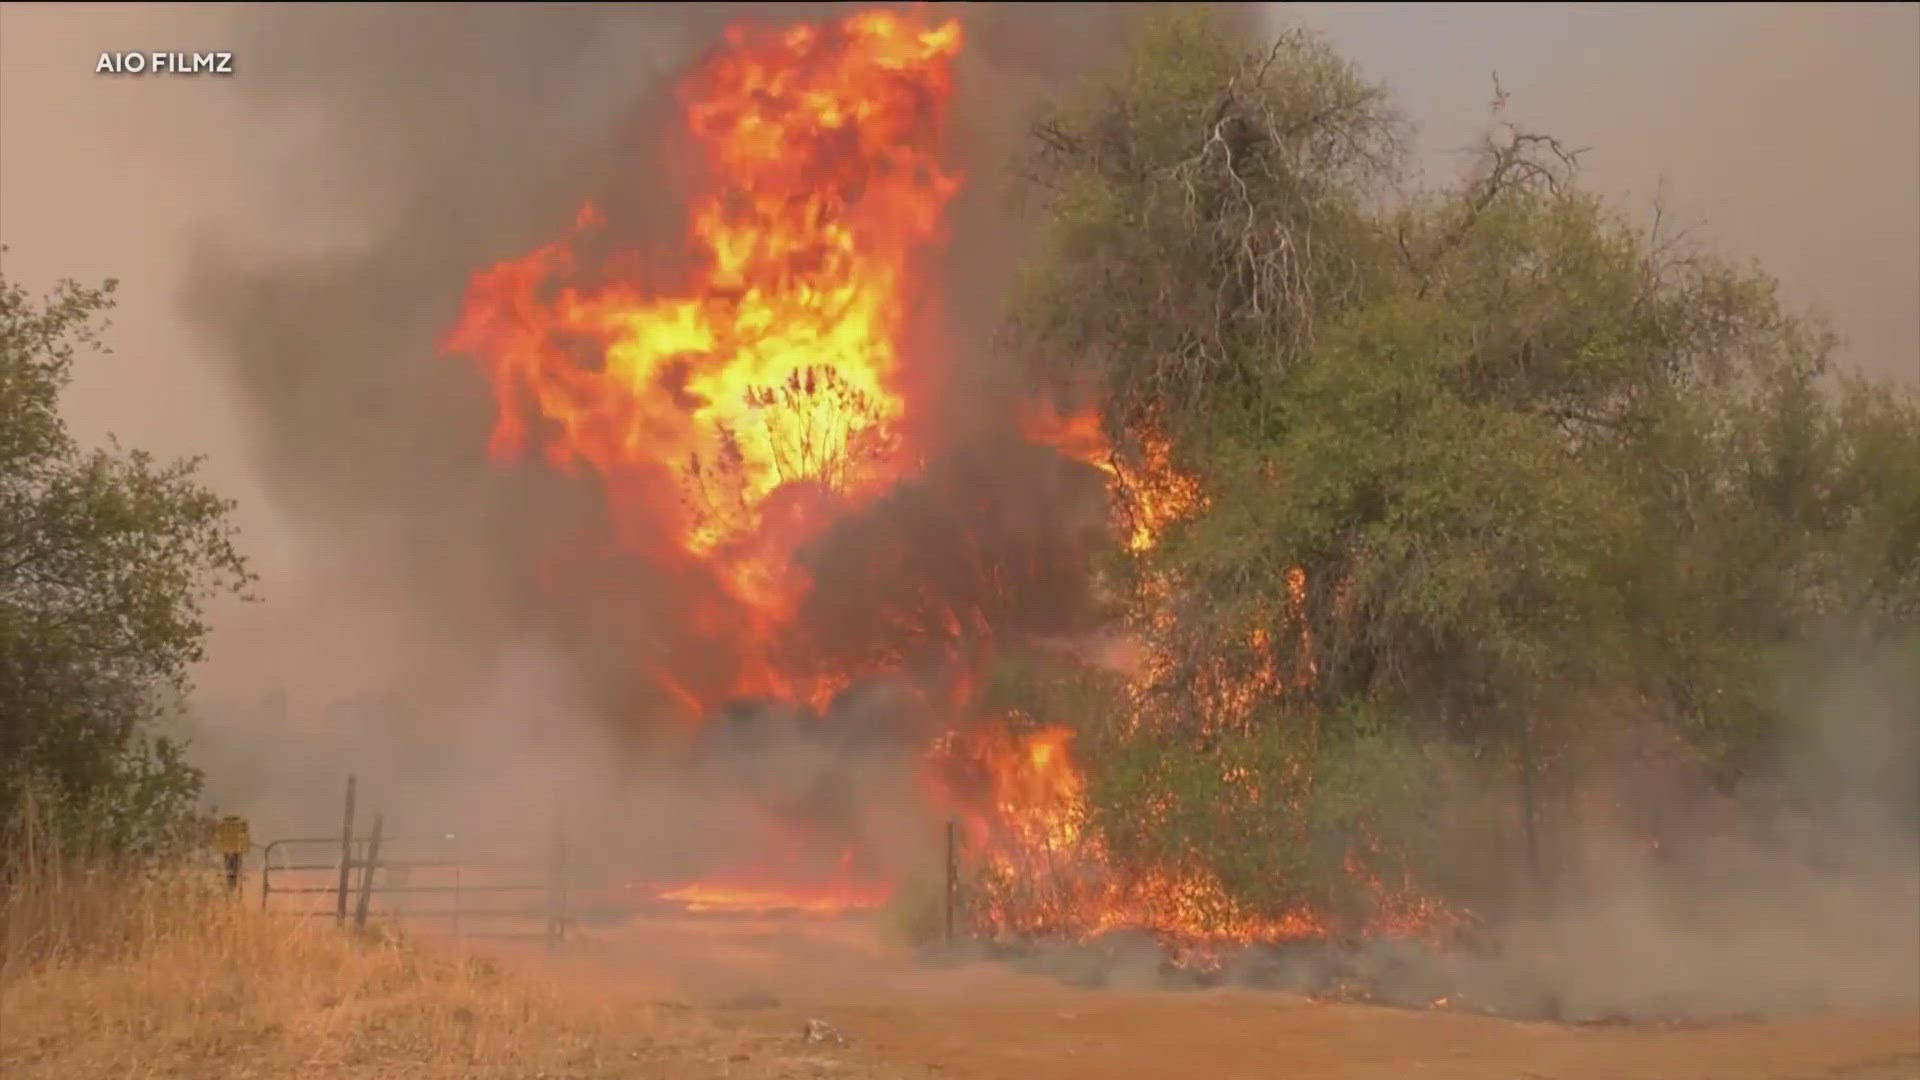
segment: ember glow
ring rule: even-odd
[[[900,609],[850,621],[865,638],[837,654],[821,647],[817,583],[806,559],[811,543],[922,476],[934,448],[916,444],[937,349],[920,340],[937,286],[928,269],[961,179],[941,158],[960,24],[896,10],[774,30],[739,25],[679,86],[681,136],[700,164],[700,186],[688,201],[680,262],[617,249],[615,225],[597,205],[582,206],[569,236],[476,273],[446,349],[473,357],[491,384],[497,413],[489,451],[504,464],[537,453],[550,468],[598,482],[617,558],[644,565],[674,593],[660,611],[612,613],[632,626],[632,667],[658,704],[703,731],[734,701],[775,701],[823,713],[837,694],[879,670],[848,655],[895,665],[936,652],[945,664],[916,667],[926,738],[924,798],[928,815],[954,818],[986,882],[968,918],[982,932],[1083,934],[1130,924],[1199,944],[1322,933],[1311,914],[1254,919],[1204,873],[1173,867],[1118,878],[1088,820],[1085,776],[1074,754],[1073,730],[979,709],[972,689],[998,638],[1010,579],[976,536],[945,537],[966,565],[961,586],[893,582]],[[1205,508],[1200,484],[1174,467],[1170,443],[1155,432],[1134,433],[1124,454],[1110,445],[1097,414],[1035,405],[1009,418],[1026,443],[1099,470],[1112,501],[1112,542],[1136,555],[1152,550],[1165,529]],[[826,876],[797,873],[799,859],[719,869],[696,880],[642,886],[657,899],[692,911],[830,913],[881,905],[895,890],[849,848]],[[1214,705],[1225,715],[1280,684],[1278,663],[1219,688]],[[1087,565],[1029,567],[1027,580],[1086,578]],[[910,577],[921,561],[887,556],[859,567]],[[582,591],[617,598],[588,559]],[[845,837],[818,838],[832,852]],[[775,832],[805,831],[786,819]],[[1152,679],[1156,657],[1135,678]]]
[[[719,882],[703,881],[656,892],[659,899],[680,904],[692,914],[712,913],[780,915],[791,914],[825,916],[872,909],[886,902],[887,893],[876,891],[816,891],[788,886],[732,886]]]
[[[645,888],[655,898],[696,914],[837,916],[876,908],[886,903],[893,891],[890,885],[866,879],[858,870],[855,851],[846,850],[827,873],[811,877],[779,872],[739,870],[725,876],[672,885]]]

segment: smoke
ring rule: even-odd
[[[228,633],[215,657],[267,655],[269,666],[222,680],[276,689],[211,717],[198,745],[220,799],[246,807],[262,836],[329,829],[345,772],[394,822],[492,833],[544,829],[556,803],[571,801],[587,835],[664,874],[698,865],[703,837],[750,828],[764,808],[712,797],[718,784],[769,791],[779,804],[909,861],[919,842],[903,777],[908,750],[872,736],[928,715],[901,687],[870,685],[837,706],[822,743],[794,735],[772,715],[742,714],[750,749],[715,747],[704,773],[654,769],[628,751],[646,702],[631,699],[633,642],[580,615],[590,599],[622,618],[665,604],[657,577],[605,582],[595,598],[556,597],[535,571],[603,512],[592,484],[485,459],[493,405],[473,368],[438,351],[471,271],[557,236],[589,194],[639,233],[676,224],[680,194],[659,138],[671,79],[735,17],[785,21],[830,11],[832,5],[279,7],[232,11],[246,74],[229,88],[285,141],[247,155],[246,187],[271,189],[276,233],[203,237],[185,253],[185,309],[237,402],[258,484],[290,540],[255,626],[274,646]],[[1914,96],[1858,57],[1912,44],[1910,6],[1828,19],[1794,7],[1743,16],[1736,33],[1694,11],[1656,33],[1612,22],[1579,42],[1501,38],[1519,9],[1406,31],[1407,12],[1306,7],[1364,69],[1396,85],[1440,160],[1480,121],[1495,68],[1527,120],[1595,146],[1590,176],[1644,205],[1660,176],[1723,236],[1784,270],[1796,297],[1820,300],[1853,336],[1861,368],[1901,378],[1916,369]],[[1681,864],[1594,828],[1579,896],[1509,930],[1496,959],[1476,964],[1369,953],[1366,974],[1410,1000],[1453,987],[1492,1006],[1581,1016],[1911,1001],[1916,980],[1912,767],[1916,692],[1882,680],[1894,662],[1833,678],[1824,700],[1800,703],[1807,743],[1779,772],[1798,805],[1822,807],[1760,834],[1700,829]],[[992,520],[1007,558],[1072,539],[1074,477],[996,449],[993,436],[1019,380],[984,337],[1032,228],[1009,203],[1006,168],[1030,105],[1115,53],[1127,5],[971,5],[952,136],[969,181],[955,207],[942,306],[954,345],[936,443],[949,451],[922,482],[838,529],[811,557],[841,588],[820,590],[807,617],[837,643],[871,639],[872,598],[955,558],[956,521]],[[1081,600],[1035,573],[997,617],[1038,636]],[[684,631],[664,615],[637,620],[662,644]],[[1137,976],[1141,951],[1119,948],[1105,971]],[[1392,20],[1399,47],[1368,19]],[[1020,477],[996,490],[981,477]]]
[[[1697,755],[1673,736],[1635,731],[1630,706],[1597,718],[1616,738],[1592,742],[1577,802],[1543,812],[1549,844],[1563,855],[1550,869],[1543,895],[1488,927],[1487,952],[1437,962],[1400,956],[1378,976],[1394,997],[1419,999],[1406,982],[1427,995],[1499,1011],[1585,1021],[1780,1014],[1839,1008],[1910,1008],[1920,996],[1920,840],[1920,669],[1913,639],[1872,646],[1855,640],[1780,655],[1764,695],[1782,725],[1732,785],[1697,765]]]
[[[686,5],[674,7],[287,9],[239,13],[237,51],[249,57],[245,104],[256,116],[312,133],[308,146],[268,170],[283,216],[339,223],[324,250],[294,252],[206,235],[188,252],[184,308],[238,395],[251,456],[271,504],[295,539],[291,591],[267,582],[283,646],[282,692],[209,718],[200,739],[222,793],[269,821],[319,825],[316,781],[290,784],[284,748],[297,745],[298,771],[335,788],[349,769],[398,817],[462,824],[507,804],[543,821],[557,786],[594,818],[645,835],[621,839],[639,862],[684,864],[693,820],[764,815],[765,806],[715,807],[714,789],[648,773],[640,747],[676,735],[648,663],[691,685],[727,685],[734,656],[703,646],[686,615],[700,604],[699,567],[598,559],[578,543],[605,525],[596,481],[486,458],[494,405],[479,371],[439,350],[472,272],[562,235],[584,197],[603,207],[623,247],[677,236],[685,192],[673,141],[672,81],[736,19],[777,24],[831,13],[837,5]],[[1128,12],[1075,5],[968,5],[955,11],[968,26],[949,141],[967,184],[950,212],[952,237],[939,272],[940,356],[921,366],[950,382],[926,390],[942,407],[921,419],[935,461],[926,476],[836,529],[805,555],[817,586],[803,615],[823,652],[848,662],[873,661],[878,599],[903,598],[931,580],[955,609],[992,574],[1010,571],[985,613],[1022,631],[1049,632],[1075,583],[1044,576],[1085,535],[1100,489],[1055,461],[1030,461],[1004,448],[1016,374],[994,354],[988,332],[1030,231],[1015,220],[1007,169],[1036,101],[1116,52]],[[745,724],[765,726],[755,751],[703,749],[734,769],[718,778],[861,836],[908,805],[903,754],[842,747],[847,731],[904,726],[920,735],[936,716],[926,706],[836,705],[823,744],[754,709]],[[820,805],[816,792],[859,789],[862,822]],[[592,560],[593,574],[569,573],[568,560]]]
[[[1578,856],[1550,910],[1499,929],[1496,958],[1451,963],[1449,992],[1468,1001],[1575,1019],[1777,1014],[1839,1008],[1912,1008],[1920,992],[1920,758],[1920,686],[1914,641],[1881,648],[1803,657],[1783,674],[1780,703],[1791,723],[1771,765],[1757,768],[1741,790],[1726,794],[1689,777],[1648,783],[1644,769],[1624,776],[1611,792],[1634,802],[1620,808],[1638,828],[1594,815],[1567,838]]]
[[[1909,1010],[1920,1000],[1920,667],[1920,639],[1873,648],[1838,648],[1782,665],[1778,703],[1789,723],[1771,761],[1756,764],[1742,788],[1729,792],[1684,768],[1685,751],[1669,746],[1624,753],[1586,780],[1580,812],[1553,814],[1550,849],[1558,855],[1545,891],[1517,909],[1496,913],[1450,948],[1412,939],[1316,940],[1226,949],[1212,966],[1176,963],[1151,937],[1122,930],[1076,946],[1056,943],[1011,954],[1021,966],[1079,985],[1184,989],[1226,985],[1271,988],[1417,1008],[1440,1007],[1577,1023],[1707,1022],[1842,1010]],[[1447,851],[1469,876],[1526,883],[1509,846],[1489,852],[1462,841]],[[1462,792],[1434,811],[1436,817],[1467,818],[1488,812],[1488,801]],[[1491,801],[1511,808],[1513,792],[1495,790]]]
[[[1554,4],[1524,10],[1489,4],[1397,5],[1298,3],[1284,5],[1285,15],[1320,29],[1367,74],[1383,79],[1419,126],[1423,165],[1436,183],[1453,177],[1488,122],[1495,75],[1509,96],[1507,118],[1581,146],[1583,181],[1643,223],[1651,220],[1656,202],[1665,202],[1666,225],[1737,259],[1752,258],[1781,279],[1785,301],[1827,315],[1845,340],[1841,356],[1850,370],[1920,386],[1920,191],[1920,9],[1911,4],[1763,4],[1735,8],[1703,4]]]
[[[1443,955],[1402,941],[1247,950],[1213,973],[1171,966],[1152,944],[1124,934],[1077,949],[1046,949],[1029,962],[1076,982],[1176,985],[1233,982],[1357,994],[1419,1007],[1435,1001],[1515,1015],[1583,1021],[1778,1014],[1833,1008],[1911,1008],[1920,995],[1920,657],[1911,641],[1866,654],[1857,645],[1780,658],[1775,703],[1789,725],[1771,760],[1756,762],[1737,792],[1688,767],[1685,748],[1661,745],[1598,767],[1584,807],[1558,815],[1551,846],[1566,859],[1533,909],[1499,913],[1473,950]],[[1584,181],[1644,223],[1661,204],[1666,224],[1736,258],[1754,256],[1781,275],[1786,301],[1829,318],[1843,331],[1842,369],[1910,385],[1920,377],[1920,201],[1920,65],[1914,65],[1915,11],[1911,6],[1841,9],[1780,5],[1736,17],[1720,9],[1581,6],[1543,10],[1540,25],[1499,8],[1498,29],[1469,8],[1299,4],[1288,15],[1323,29],[1421,123],[1422,162],[1432,183],[1446,183],[1485,122],[1495,74],[1512,98],[1507,117],[1586,147]],[[1510,844],[1492,856],[1467,843],[1448,856],[1495,895],[1527,882]],[[1435,814],[1475,822],[1509,810],[1516,794],[1503,791],[1447,806]],[[1604,727],[1630,727],[1631,706],[1587,719]]]

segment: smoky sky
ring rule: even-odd
[[[323,731],[407,717],[429,729],[478,723],[447,715],[489,696],[513,701],[501,723],[542,733],[568,710],[551,684],[495,695],[492,683],[544,665],[498,658],[503,642],[568,638],[533,567],[600,512],[596,486],[530,465],[495,467],[484,454],[492,410],[483,377],[437,349],[471,271],[561,234],[582,197],[618,195],[630,221],[677,228],[677,195],[658,158],[671,78],[733,18],[794,19],[828,5],[0,6],[5,92],[0,95],[0,239],[10,244],[7,273],[38,287],[60,276],[126,278],[113,355],[83,364],[68,407],[84,437],[109,432],[162,453],[207,452],[209,478],[238,497],[245,539],[266,572],[261,605],[221,610],[202,679],[209,707],[274,691],[288,725]],[[1912,5],[1631,6],[1306,5],[1278,13],[1323,28],[1422,125],[1426,164],[1440,175],[1483,123],[1496,69],[1522,118],[1591,146],[1589,176],[1626,205],[1643,208],[1660,180],[1715,243],[1781,271],[1791,298],[1832,312],[1860,368],[1899,378],[1918,369],[1914,293],[1920,254],[1920,79]],[[1006,166],[1032,105],[1115,52],[1126,5],[960,5],[970,33],[950,122],[955,154],[969,181],[956,207],[942,305],[963,344],[993,317],[1010,264],[1032,232],[1008,207]],[[99,48],[232,49],[241,73],[230,80],[130,83],[90,75]],[[986,348],[953,365],[976,383],[940,419],[967,424],[1009,374]],[[243,710],[225,722],[279,731],[275,717]],[[819,617],[858,623],[859,606],[829,603]],[[939,521],[945,508],[908,498],[916,522]],[[569,656],[616,647],[563,639]]]
[[[83,363],[67,409],[86,439],[112,432],[164,455],[206,452],[208,478],[239,498],[243,540],[263,563],[262,604],[219,610],[202,681],[197,751],[214,797],[246,808],[260,837],[338,827],[338,780],[356,770],[365,800],[404,821],[514,815],[626,765],[592,736],[646,703],[630,699],[635,655],[675,659],[678,577],[641,564],[556,589],[542,575],[604,512],[596,481],[486,457],[493,408],[483,376],[439,348],[472,271],[562,235],[583,197],[602,201],[639,237],[677,235],[681,196],[664,150],[673,78],[735,18],[783,22],[835,11],[840,4],[0,5],[0,229],[10,276],[38,289],[61,277],[126,279],[112,355]],[[1790,302],[1831,314],[1857,371],[1920,381],[1920,6],[1888,5],[1304,5],[1236,5],[1249,26],[1263,13],[1320,27],[1422,127],[1421,162],[1441,182],[1485,124],[1496,71],[1519,119],[1588,147],[1587,178],[1642,220],[1659,190],[1708,243],[1780,273]],[[992,349],[988,332],[1034,226],[1009,199],[1008,165],[1034,107],[1117,53],[1130,4],[952,4],[969,29],[949,122],[954,161],[966,175],[939,276],[955,376],[933,420],[951,453],[865,514],[840,523],[807,558],[840,588],[815,592],[803,613],[829,649],[875,641],[876,598],[929,590],[947,607],[970,600],[1004,623],[1044,636],[1087,598],[1051,569],[1071,560],[1090,519],[1071,468],[1027,454],[994,429],[1017,374]],[[1582,987],[1600,1009],[1683,991],[1729,1008],[1768,1006],[1800,975],[1910,1004],[1913,988],[1912,770],[1893,776],[1902,828],[1850,827],[1852,835],[1899,834],[1892,882],[1783,864],[1776,850],[1709,853],[1694,876],[1725,878],[1709,890],[1646,888],[1642,872],[1616,872],[1570,926],[1542,929],[1531,981]],[[710,846],[709,829],[763,808],[711,799],[698,778],[691,793],[665,780],[606,810],[605,846],[665,865]],[[758,759],[748,781],[794,811],[864,833],[916,797],[874,771],[850,811],[845,763],[804,755]],[[239,74],[219,82],[102,80],[90,74],[99,49],[232,50]],[[1910,691],[1863,703],[1852,678],[1819,715],[1887,714],[1890,737],[1824,748],[1823,777],[1866,775],[1825,762],[1833,755],[1912,763]],[[1693,892],[1766,901],[1742,931],[1701,936],[1734,908],[1673,920],[1665,909]],[[982,591],[970,534],[998,554],[1010,592]],[[1848,827],[1809,829],[1824,868]],[[887,734],[897,711],[853,708]]]
[[[236,396],[250,457],[271,503],[337,590],[387,614],[397,657],[354,674],[375,706],[355,721],[396,742],[399,727],[461,732],[453,703],[505,643],[533,638],[558,651],[585,686],[586,709],[646,725],[645,666],[681,665],[686,679],[725,683],[730,662],[685,625],[701,587],[698,567],[613,564],[553,587],[554,553],[595,528],[602,510],[597,483],[529,462],[500,466],[485,454],[493,407],[481,372],[438,348],[472,272],[561,235],[583,199],[593,198],[634,242],[663,242],[677,235],[684,196],[672,154],[673,79],[736,19],[775,24],[832,13],[836,5],[506,6],[249,8],[235,50],[252,58],[244,105],[254,116],[307,129],[323,151],[267,168],[286,213],[354,223],[334,249],[293,255],[250,249],[243,238],[206,239],[187,250],[183,307]],[[971,5],[955,10],[969,29],[950,117],[950,154],[968,182],[950,213],[952,237],[936,276],[955,388],[929,425],[976,436],[1009,386],[987,332],[1028,231],[1009,222],[1009,164],[1036,104],[1117,51],[1128,12],[1123,5]],[[871,521],[839,530],[814,560],[817,567],[868,565],[875,533],[899,532],[909,545],[940,534],[925,523],[957,518],[928,510],[951,484],[883,503],[877,514],[903,510],[899,529]],[[1001,491],[999,518],[1057,515],[1058,500],[1031,467],[971,478],[968,498]],[[833,626],[867,627],[845,604],[813,604]],[[979,473],[980,453],[946,473]],[[562,721],[535,715],[513,721],[533,728]]]

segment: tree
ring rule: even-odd
[[[1030,274],[1015,336],[1049,382],[1098,399],[1112,443],[1126,451],[1158,437],[1205,494],[1205,507],[1145,552],[1118,556],[1137,583],[1137,621],[1162,659],[1144,695],[1154,722],[1087,734],[1096,815],[1117,853],[1202,860],[1246,897],[1274,905],[1351,902],[1355,877],[1442,872],[1422,863],[1456,770],[1511,780],[1520,842],[1544,875],[1547,806],[1568,802],[1613,737],[1646,727],[1670,735],[1705,781],[1731,791],[1776,748],[1784,715],[1767,675],[1783,658],[1844,634],[1884,642],[1920,632],[1920,409],[1913,397],[1832,378],[1833,336],[1785,309],[1764,272],[1734,268],[1654,228],[1638,228],[1579,187],[1578,156],[1549,136],[1506,127],[1490,138],[1465,181],[1431,196],[1394,198],[1403,128],[1383,95],[1310,35],[1292,31],[1266,49],[1235,42],[1199,8],[1148,20],[1123,68],[1037,127],[1035,177],[1051,196],[1050,243]]]
[[[20,286],[0,277],[0,770],[0,820],[15,821],[23,798],[34,792],[70,818],[74,833],[121,848],[150,843],[191,809],[200,776],[155,726],[185,699],[190,666],[201,658],[206,629],[201,605],[219,592],[244,592],[252,578],[234,543],[230,503],[199,483],[197,459],[162,463],[140,450],[81,449],[59,414],[59,399],[81,349],[98,349],[116,284],[87,288],[65,281],[39,304]]]

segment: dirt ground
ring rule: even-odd
[[[1319,1002],[1275,991],[1079,990],[1050,978],[983,963],[940,971],[909,963],[860,930],[808,931],[661,925],[604,933],[561,962],[584,978],[609,980],[609,987],[717,1018],[781,1059],[780,1075],[995,1080],[1139,1080],[1192,1077],[1213,1080],[1349,1080],[1408,1077],[1445,1080],[1920,1080],[1920,1012],[1885,1015],[1839,1015],[1679,1026],[1579,1026],[1520,1022],[1446,1010],[1419,1011]],[[847,1045],[798,1038],[808,1020],[821,1021]],[[742,1075],[760,1075],[766,1061],[736,1060]]]
[[[819,1016],[864,1044],[865,1055],[883,1076],[967,1078],[1053,1077],[1062,1080],[1205,1077],[1221,1080],[1358,1080],[1364,1078],[1580,1080],[1809,1080],[1828,1077],[1873,1080],[1920,1077],[1920,1021],[1913,1016],[1820,1018],[1686,1030],[1584,1029],[1517,1023],[1461,1014],[1427,1014],[1360,1006],[1320,1004],[1256,993],[1105,992],[1060,989],[988,1002],[899,1002],[819,1006]]]

